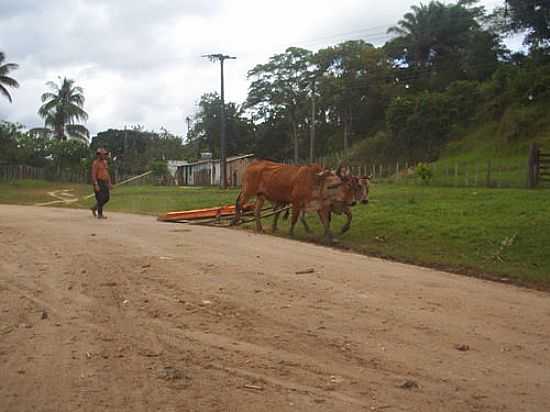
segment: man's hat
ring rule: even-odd
[[[96,152],[96,156],[98,154],[108,154],[108,152],[103,148],[97,148]]]

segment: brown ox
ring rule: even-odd
[[[330,223],[332,213],[346,215],[347,221],[341,229],[340,232],[342,234],[348,231],[351,227],[352,217],[351,207],[358,203],[363,204],[368,204],[369,186],[370,177],[365,176],[361,177],[351,175],[349,168],[343,165],[340,165],[335,174],[341,179],[341,184],[346,185],[349,190],[353,193],[353,200],[351,205],[347,202],[343,202],[335,200],[330,200],[330,208],[328,218]],[[307,233],[312,233],[305,219],[305,215],[301,214],[300,219]],[[280,213],[276,213],[274,219],[272,229],[274,233],[277,229],[277,224]],[[274,209],[280,209],[286,206],[286,204],[279,203],[274,205]],[[284,217],[285,221],[288,217],[288,209]]]
[[[260,232],[263,230],[261,224],[260,215],[264,202],[268,200],[275,205],[290,204],[292,208],[292,218],[289,234],[293,235],[296,222],[302,213],[314,211],[318,212],[325,230],[324,235],[327,240],[331,238],[329,224],[330,202],[335,201],[349,204],[353,203],[353,195],[348,186],[341,184],[341,179],[329,171],[325,171],[318,165],[299,166],[295,165],[288,165],[267,161],[254,161],[245,171],[243,175],[241,191],[236,201],[236,212],[234,223],[239,223],[242,205],[249,201],[252,197],[256,197],[255,213],[256,221],[256,230]]]
[[[353,205],[360,203],[363,204],[368,204],[369,184],[369,177],[363,177],[351,176],[348,178],[352,187],[354,197],[354,201]],[[341,229],[340,232],[342,234],[346,232],[350,229],[352,220],[352,213],[349,205],[341,202],[332,202],[330,212],[337,214],[343,214],[347,216],[347,221]],[[329,223],[331,216],[329,213]]]

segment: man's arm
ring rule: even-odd
[[[99,191],[99,188],[97,180],[97,162],[95,161],[93,161],[92,166],[91,179],[92,177],[92,183],[95,191]]]

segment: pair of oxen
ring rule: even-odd
[[[318,164],[306,165],[289,165],[263,160],[258,160],[251,163],[243,173],[241,190],[236,202],[236,211],[233,224],[239,223],[242,212],[242,206],[248,203],[250,199],[256,197],[255,210],[256,231],[262,232],[261,214],[265,201],[270,201],[275,212],[272,229],[275,233],[277,229],[277,222],[282,209],[289,205],[292,211],[289,235],[293,236],[296,223],[300,217],[307,232],[311,232],[303,215],[308,212],[317,212],[324,227],[324,240],[329,242],[334,239],[330,228],[331,213],[347,215],[347,220],[340,233],[345,233],[350,227],[352,219],[351,207],[359,203],[368,204],[369,177],[363,177],[353,176],[347,165],[341,164],[336,171],[325,169]]]

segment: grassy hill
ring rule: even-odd
[[[498,188],[512,187],[521,188],[526,187],[528,151],[530,143],[537,143],[550,153],[550,118],[547,105],[543,102],[527,106],[513,105],[506,109],[499,119],[494,119],[481,112],[466,126],[457,126],[453,128],[447,143],[443,145],[436,161],[430,162],[430,166],[433,173],[432,184],[440,186],[486,186]],[[382,165],[386,177],[391,181],[396,180],[395,169],[398,160],[403,170],[406,162],[392,146],[391,139],[386,132],[379,132],[376,136],[365,139],[352,147],[349,158],[352,164],[368,164],[370,169],[372,164]],[[344,157],[341,153],[325,160],[329,164],[334,164]],[[415,180],[416,176],[409,176],[409,180]]]

